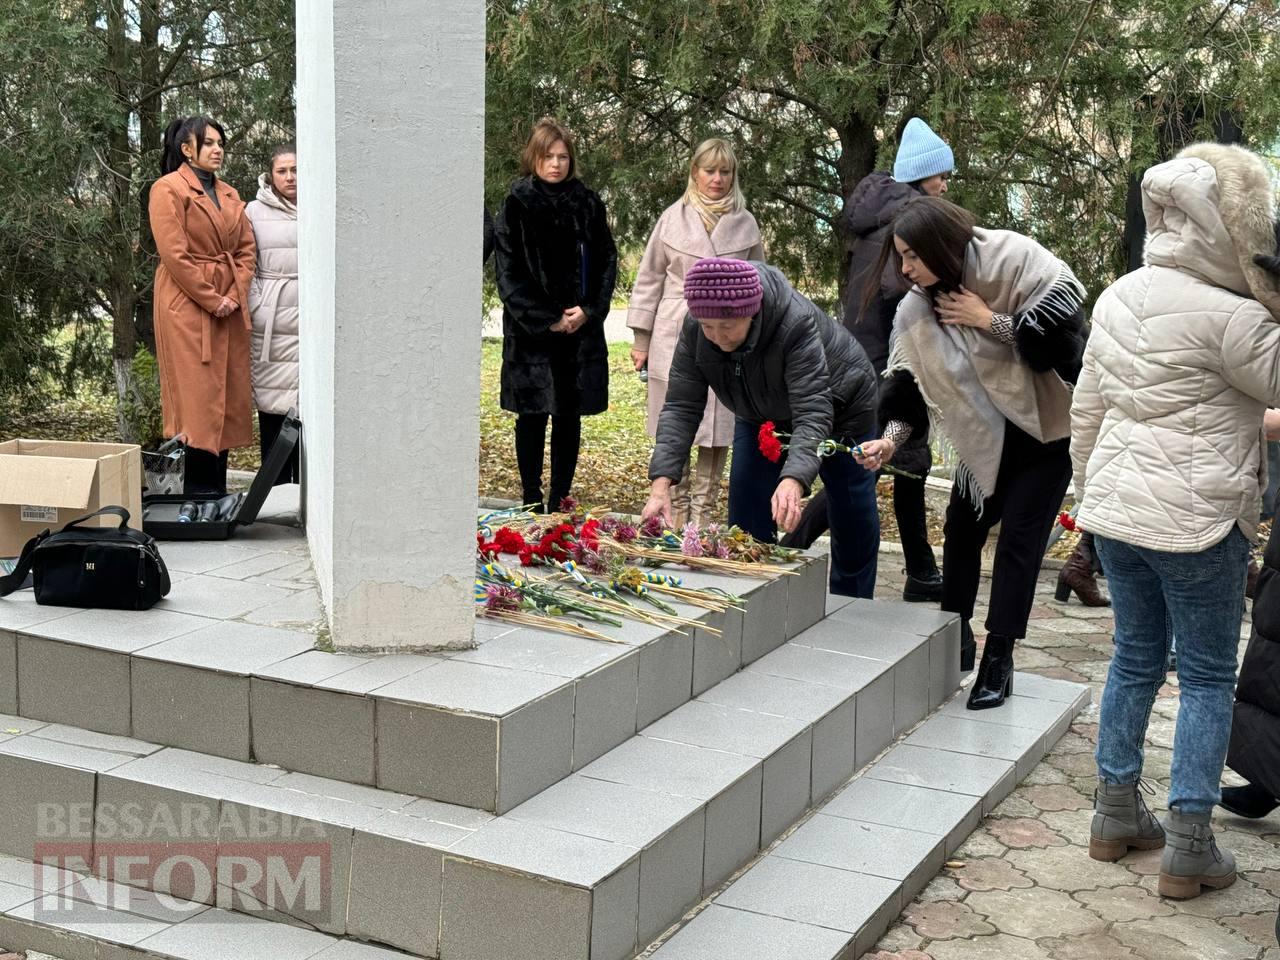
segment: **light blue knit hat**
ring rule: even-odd
[[[893,168],[893,178],[900,182],[910,183],[954,170],[954,156],[951,148],[921,118],[913,117],[908,122],[903,132]]]

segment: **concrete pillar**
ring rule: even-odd
[[[473,638],[474,536],[478,479],[485,7],[474,0],[299,0],[297,7],[297,84],[300,185],[301,412],[306,443],[308,540],[337,650],[421,650],[470,646]]]

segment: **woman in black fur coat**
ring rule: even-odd
[[[499,295],[504,305],[504,338],[501,377],[501,407],[517,414],[515,433],[523,503],[543,509],[542,469],[548,419],[552,423],[550,491],[545,503],[553,511],[570,492],[580,449],[580,416],[602,413],[608,405],[608,360],[604,328],[616,279],[617,253],[600,197],[577,179],[573,139],[566,127],[547,117],[537,122],[521,157],[520,176],[506,199],[497,224],[496,272]]]

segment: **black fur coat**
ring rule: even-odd
[[[501,408],[520,414],[586,415],[604,412],[608,403],[608,359],[604,329],[616,279],[617,253],[600,197],[576,179],[552,186],[528,176],[517,181],[503,204],[496,231],[496,272],[499,294],[504,306],[504,335],[501,392]],[[581,305],[588,319],[574,334],[549,332],[565,309]],[[576,390],[563,390],[565,382],[575,383]]]

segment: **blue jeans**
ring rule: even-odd
[[[875,587],[880,530],[874,473],[863,468],[849,454],[837,453],[821,460],[820,474],[828,495],[828,518],[832,544],[830,576],[830,591],[835,594],[871,599]],[[785,457],[776,464],[767,460],[758,450],[758,426],[739,419],[735,425],[729,496],[729,521],[761,541],[775,542],[776,528],[772,516],[771,499],[780,479]],[[869,436],[855,439],[856,444],[873,438]]]
[[[1096,760],[1101,779],[1109,784],[1131,784],[1141,776],[1144,742],[1151,709],[1165,676],[1167,656],[1176,633],[1180,698],[1174,742],[1169,804],[1186,814],[1208,813],[1220,801],[1220,780],[1230,735],[1249,542],[1236,526],[1221,542],[1198,553],[1168,553],[1098,536],[1095,541],[1111,594],[1115,618],[1114,653],[1102,697]]]

